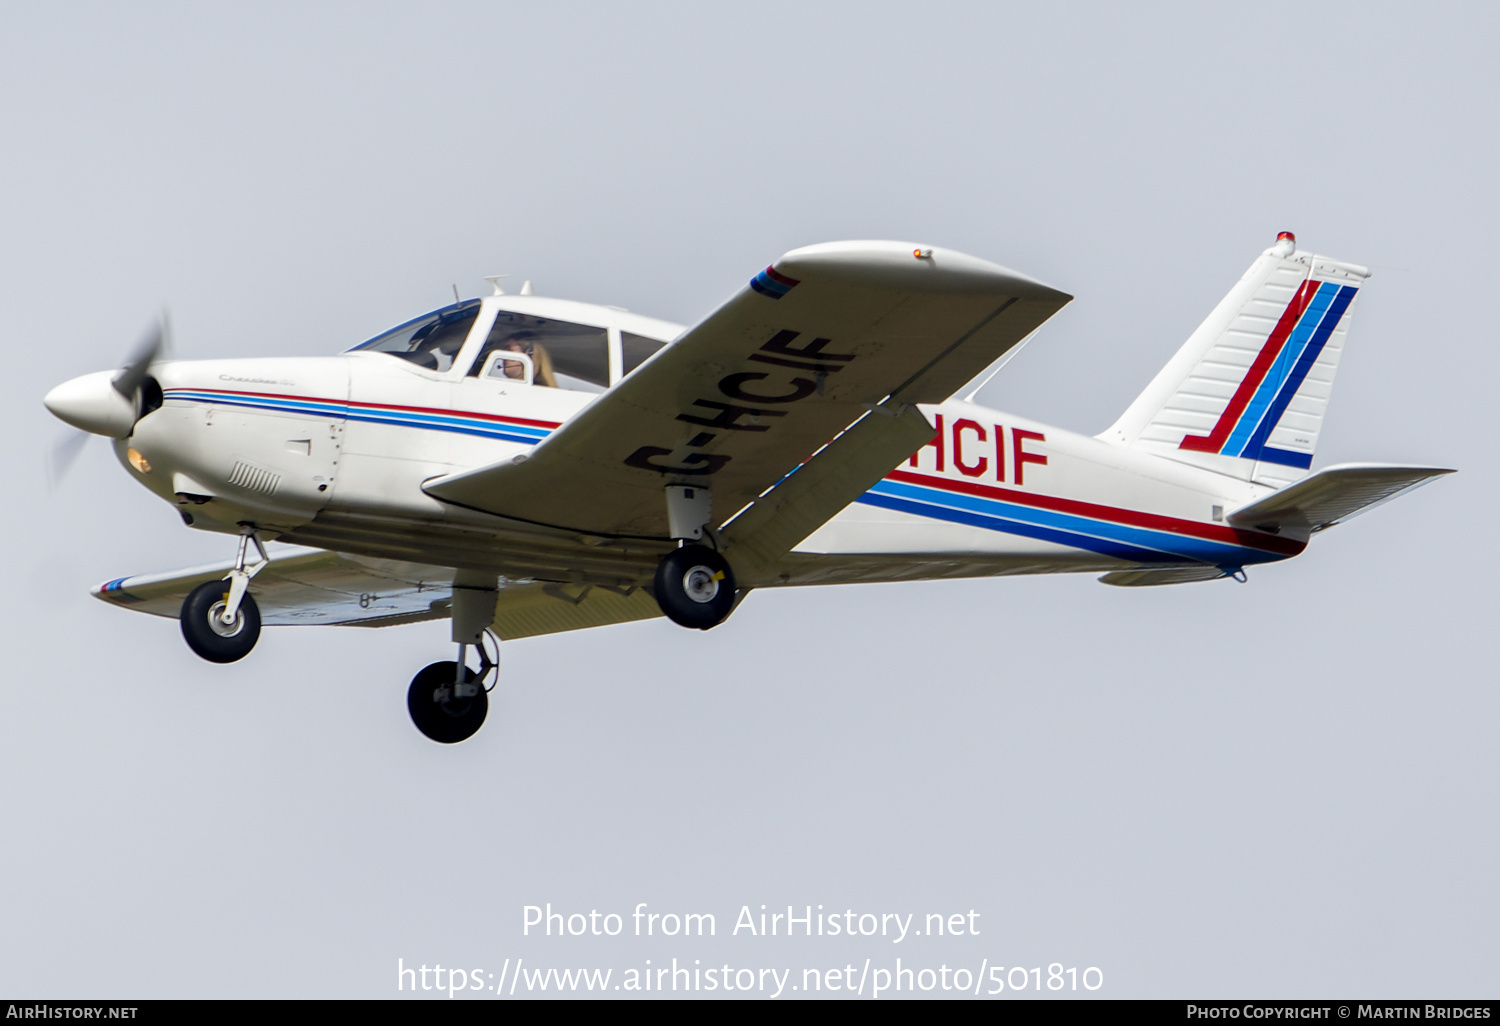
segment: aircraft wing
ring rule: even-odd
[[[539,444],[513,460],[428,481],[423,490],[440,500],[486,512],[592,535],[669,538],[664,488],[673,484],[706,487],[711,495],[710,525],[720,525],[765,493],[877,404],[896,417],[916,403],[943,401],[1061,308],[1071,297],[1007,269],[954,252],[891,242],[851,242],[815,246],[789,252],[719,308]],[[930,429],[877,472],[874,481],[930,437]],[[808,465],[797,476],[822,474]]]
[[[449,617],[454,570],[398,561],[356,557],[320,550],[288,546],[274,548],[271,563],[254,578],[251,589],[265,625],[339,625],[380,627]],[[661,616],[657,603],[643,590],[564,585],[530,581],[501,582],[493,630],[507,640]],[[199,584],[223,578],[232,564],[226,562],[179,571],[119,578],[94,588],[93,595],[111,604],[177,619],[184,597]]]
[[[1225,520],[1231,525],[1305,536],[1351,518],[1454,470],[1441,468],[1365,463],[1352,463],[1330,466],[1268,496],[1229,513]]]

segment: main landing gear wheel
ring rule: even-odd
[[[242,598],[234,620],[226,625],[222,618],[227,602],[230,585],[228,581],[210,581],[197,587],[184,600],[180,616],[180,624],[183,635],[190,648],[203,659],[217,663],[235,662],[245,656],[254,648],[259,636],[262,621],[255,600],[247,592]]]
[[[701,545],[686,545],[671,552],[659,563],[654,580],[655,597],[663,613],[678,624],[684,627],[707,630],[727,619],[735,604],[735,581],[728,563],[718,552]]]
[[[453,661],[432,663],[420,671],[410,683],[407,697],[409,713],[417,729],[431,740],[445,744],[461,742],[476,733],[484,722],[487,714],[488,698],[474,671],[465,666],[465,682],[474,686],[476,694],[457,698],[453,695],[458,664]]]

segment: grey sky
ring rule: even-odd
[[[0,299],[12,353],[0,410],[10,455],[0,720],[0,992],[33,996],[394,996],[396,959],[496,970],[504,959],[621,968],[678,959],[799,967],[904,957],[922,964],[1100,966],[1107,996],[1494,996],[1497,984],[1497,749],[1493,420],[1497,22],[1491,7],[975,5],[357,5],[13,6],[0,36]],[[700,635],[662,621],[506,645],[503,687],[479,736],[451,750],[426,742],[407,721],[403,692],[416,669],[449,653],[445,623],[380,630],[271,629],[245,663],[214,668],[188,653],[173,623],[105,608],[86,589],[111,577],[225,558],[229,541],[189,531],[94,444],[59,491],[46,491],[43,454],[62,430],[39,401],[61,379],[115,365],[157,309],[171,305],[181,357],[332,353],[508,271],[541,291],[691,323],[786,249],[839,238],[897,238],[952,247],[1015,268],[1078,296],[981,396],[990,404],[1078,431],[1105,428],[1280,229],[1321,253],[1372,266],[1317,459],[1434,462],[1462,472],[1317,539],[1305,556],[1232,583],[1121,591],[1082,576],[755,593],[725,626]],[[982,937],[889,943],[725,937],[741,904],[907,913],[981,911]],[[521,938],[521,906],[549,902],[568,911],[706,911],[719,917],[711,942]]]

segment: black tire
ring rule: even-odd
[[[452,661],[432,663],[419,671],[410,684],[407,699],[409,713],[414,724],[423,735],[436,742],[447,744],[460,742],[472,736],[483,724],[487,714],[488,698],[482,687],[474,697],[451,698],[444,702],[438,701],[437,692],[443,688],[451,688],[454,683],[457,664]],[[465,667],[465,680],[471,682],[479,680],[473,670]]]
[[[677,624],[689,628],[707,630],[723,622],[734,608],[736,595],[734,577],[727,561],[715,550],[699,545],[687,545],[674,550],[661,561],[655,574],[654,589],[655,597],[663,613]]]
[[[248,592],[243,596],[234,625],[226,628],[218,618],[227,600],[230,582],[221,580],[208,582],[194,589],[184,600],[180,616],[181,631],[188,645],[202,659],[217,663],[230,663],[243,658],[255,647],[261,628],[261,620],[257,604]]]

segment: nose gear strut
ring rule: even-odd
[[[247,593],[249,581],[269,564],[269,558],[262,542],[253,525],[246,523],[241,525],[241,532],[235,566],[226,577],[230,584],[223,611],[219,614],[223,624],[229,626],[233,624],[241,604]],[[259,556],[258,562],[246,567],[247,548],[252,541]]]
[[[226,663],[240,660],[252,650],[258,639],[261,624],[258,607],[248,591],[249,581],[269,564],[269,558],[254,526],[243,523],[234,568],[221,580],[207,582],[197,587],[185,598],[180,614],[180,625],[187,644],[199,656],[211,662]],[[248,548],[253,543],[260,559],[247,566]]]

